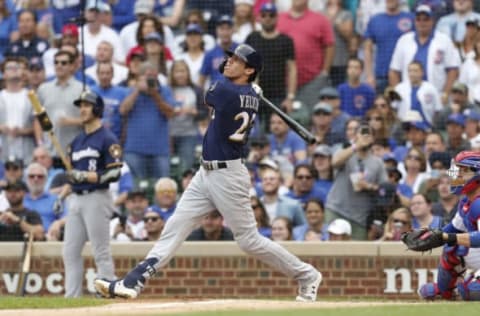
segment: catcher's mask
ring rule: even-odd
[[[469,193],[480,185],[480,153],[471,151],[462,151],[453,159],[450,165],[450,169],[446,172],[450,178],[450,190],[452,194],[460,195]]]

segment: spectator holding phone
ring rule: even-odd
[[[120,114],[124,115],[128,120],[127,130],[124,148],[125,153],[124,156],[125,160],[131,169],[133,176],[137,178],[153,178],[157,179],[165,176],[169,176],[170,172],[169,149],[169,130],[168,121],[174,114],[175,103],[170,88],[164,85],[160,85],[157,79],[158,73],[154,65],[149,62],[145,62],[140,66],[138,79],[130,94],[126,97],[120,106]]]
[[[346,148],[338,150],[332,157],[332,164],[336,171],[336,177],[326,200],[325,222],[330,222],[338,218],[343,218],[350,222],[352,227],[352,239],[357,240],[367,240],[367,218],[373,205],[373,201],[372,197],[377,193],[379,183],[387,182],[387,174],[382,160],[373,154],[371,148],[373,142],[373,138],[369,125],[362,124],[356,131],[352,145]]]

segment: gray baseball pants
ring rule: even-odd
[[[201,167],[182,196],[173,215],[168,219],[160,238],[146,257],[159,259],[155,266],[156,270],[166,265],[192,230],[199,226],[202,217],[216,208],[223,216],[228,226],[232,229],[236,241],[242,250],[296,280],[302,282],[308,282],[316,277],[316,269],[309,264],[303,262],[280,245],[264,237],[258,233],[256,223],[249,196],[250,178],[246,167],[238,160],[227,161],[228,167],[223,169],[207,170]]]
[[[111,280],[115,280],[114,271],[114,266],[110,249],[109,223],[114,210],[112,199],[108,190],[99,190],[83,195],[79,195],[74,193],[69,196],[67,200],[68,212],[65,227],[63,257],[65,272],[65,297],[78,297],[82,295],[84,269],[83,260],[81,253],[86,242],[90,240],[97,271],[97,277]]]

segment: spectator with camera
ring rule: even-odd
[[[133,190],[128,193],[125,203],[126,214],[118,216],[110,221],[110,236],[113,241],[127,241],[142,240],[144,237],[144,215],[148,205],[148,199],[145,191],[141,190]]]
[[[341,149],[334,153],[332,160],[332,164],[335,169],[337,174],[332,187],[327,197],[325,217],[326,222],[330,222],[338,218],[342,218],[350,222],[352,226],[352,239],[357,240],[367,240],[367,217],[373,205],[373,201],[372,197],[376,194],[380,183],[387,181],[387,176],[383,161],[372,153],[371,146],[373,142],[373,137],[369,126],[364,124],[359,127],[356,132],[351,146]]]
[[[124,148],[124,156],[125,160],[131,169],[133,176],[137,178],[158,178],[170,175],[169,144],[168,121],[174,114],[174,109],[175,103],[170,88],[164,85],[161,85],[157,79],[158,72],[151,63],[146,62],[141,65],[138,79],[130,94],[123,101],[120,106],[120,114],[125,116],[128,120],[127,131]]]

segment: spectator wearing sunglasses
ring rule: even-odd
[[[110,234],[113,241],[125,241],[142,240],[144,237],[144,222],[145,224],[144,215],[145,211],[148,206],[148,199],[145,191],[141,190],[134,190],[128,193],[125,205],[127,211],[127,215],[116,217],[110,221]]]
[[[39,214],[42,220],[44,231],[47,232],[52,224],[56,221],[65,216],[65,214],[62,201],[57,202],[57,195],[52,194],[45,190],[48,172],[46,168],[39,163],[35,162],[29,165],[26,169],[26,182],[28,189],[28,193],[25,194],[24,201],[24,206],[29,209],[34,210]]]
[[[157,241],[159,238],[163,229],[165,223],[158,213],[155,212],[150,210],[147,210],[143,218],[144,226],[144,232],[146,236],[145,236],[143,240],[146,241]]]
[[[420,189],[420,185],[428,178],[426,171],[427,165],[425,156],[423,152],[420,148],[416,147],[411,147],[408,151],[406,156],[404,160],[405,173],[401,180],[399,184],[401,186],[405,186],[411,189],[411,191],[405,188],[402,188],[402,192],[410,199],[413,195],[413,194],[418,193]]]
[[[406,232],[410,230],[412,226],[412,216],[408,208],[401,207],[397,209],[391,213],[385,225],[383,237],[379,240],[386,241],[400,241],[402,233]]]

